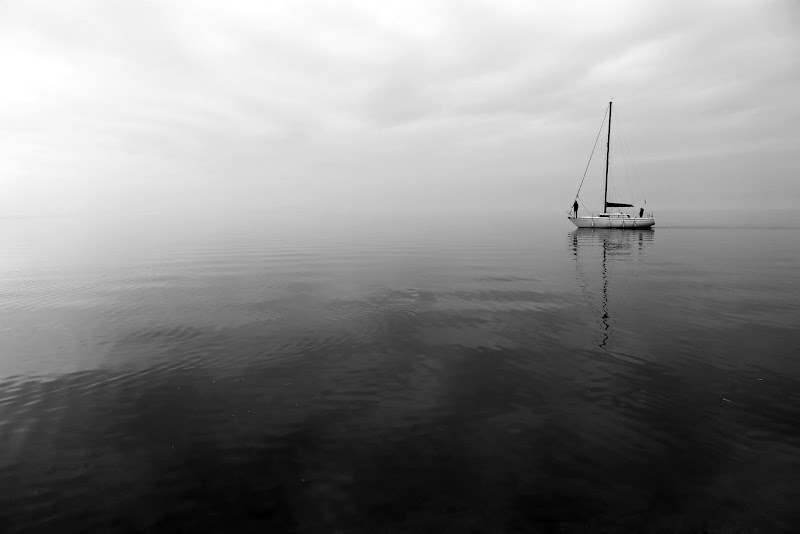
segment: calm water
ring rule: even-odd
[[[647,231],[574,231],[566,220],[547,221],[500,213],[491,215],[323,216],[313,221],[287,217],[217,221],[92,222],[69,219],[0,219],[0,532],[140,532],[148,529],[222,532],[533,532],[654,531],[790,532],[800,521],[800,328],[800,231],[796,224],[737,228],[691,217]]]

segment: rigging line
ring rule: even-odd
[[[625,173],[626,179],[627,191],[631,196],[632,201],[635,197],[635,193],[631,175],[632,173],[632,157],[629,146],[625,137],[623,128],[621,126],[618,130],[618,134],[620,139],[620,145],[622,148],[623,161],[625,166]]]
[[[625,192],[627,202],[633,202],[635,197],[634,189],[631,178],[630,158],[628,156],[626,149],[626,144],[621,127],[617,131],[617,142],[621,148],[622,158],[622,163],[624,172],[625,184],[626,185]]]
[[[607,107],[599,130],[588,162],[582,179],[578,189],[575,196],[576,199],[579,198],[579,194],[586,177],[592,158],[596,148],[597,143],[602,132],[605,121],[608,114],[608,107]]]
[[[614,138],[616,144],[619,148],[617,152],[621,155],[621,171],[619,165],[616,166],[619,173],[614,175],[615,177],[619,177],[619,182],[621,187],[626,184],[623,183],[629,178],[628,167],[627,168],[625,153],[623,143],[621,136],[621,130],[617,128]],[[629,192],[626,188],[625,192],[626,196]],[[614,187],[618,184],[615,181]],[[615,188],[615,191],[619,192]]]
[[[631,164],[635,180],[639,187],[645,205],[647,204],[646,197],[641,181],[640,174],[635,161],[632,150],[627,141],[627,136],[625,136],[623,127],[621,122],[617,121],[619,131],[624,138],[624,148],[627,152],[629,160]]]
[[[613,183],[612,185],[612,189],[617,199],[616,201],[619,202],[624,202],[625,200],[625,198],[622,194],[621,196]]]
[[[611,194],[614,198],[613,202],[626,202],[626,196],[620,193],[616,186],[625,172],[621,172],[617,163],[617,155],[610,151],[609,156],[609,179],[608,181]],[[620,144],[619,137],[619,133],[613,135],[614,141],[618,144]],[[622,162],[624,167],[624,156]]]

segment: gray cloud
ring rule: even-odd
[[[800,108],[798,8],[794,2],[576,2],[542,3],[507,0],[496,2],[237,2],[230,5],[199,1],[144,3],[98,1],[8,2],[0,4],[0,65],[6,82],[0,86],[1,210],[9,214],[224,209],[259,210],[273,206],[414,207],[532,206],[559,211],[571,201],[607,100],[611,97],[653,207],[794,206],[800,199],[797,182]]]

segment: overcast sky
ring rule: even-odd
[[[561,213],[570,206],[610,98],[650,207],[655,210],[700,207],[795,207],[800,197],[800,1],[640,1],[535,2],[531,0],[441,1],[212,1],[8,0],[0,2],[0,205],[4,214],[134,213],[335,208],[371,209],[509,207]],[[590,184],[602,182],[602,172],[587,177]]]

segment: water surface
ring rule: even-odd
[[[143,531],[149,529],[198,531],[397,532],[676,531],[790,532],[800,523],[793,506],[800,501],[800,333],[800,233],[794,224],[744,228],[684,217],[647,231],[573,230],[566,220],[544,220],[513,213],[393,216],[330,214],[309,218],[298,216],[250,217],[239,220],[117,220],[106,224],[76,219],[0,219],[0,530],[7,532]]]

